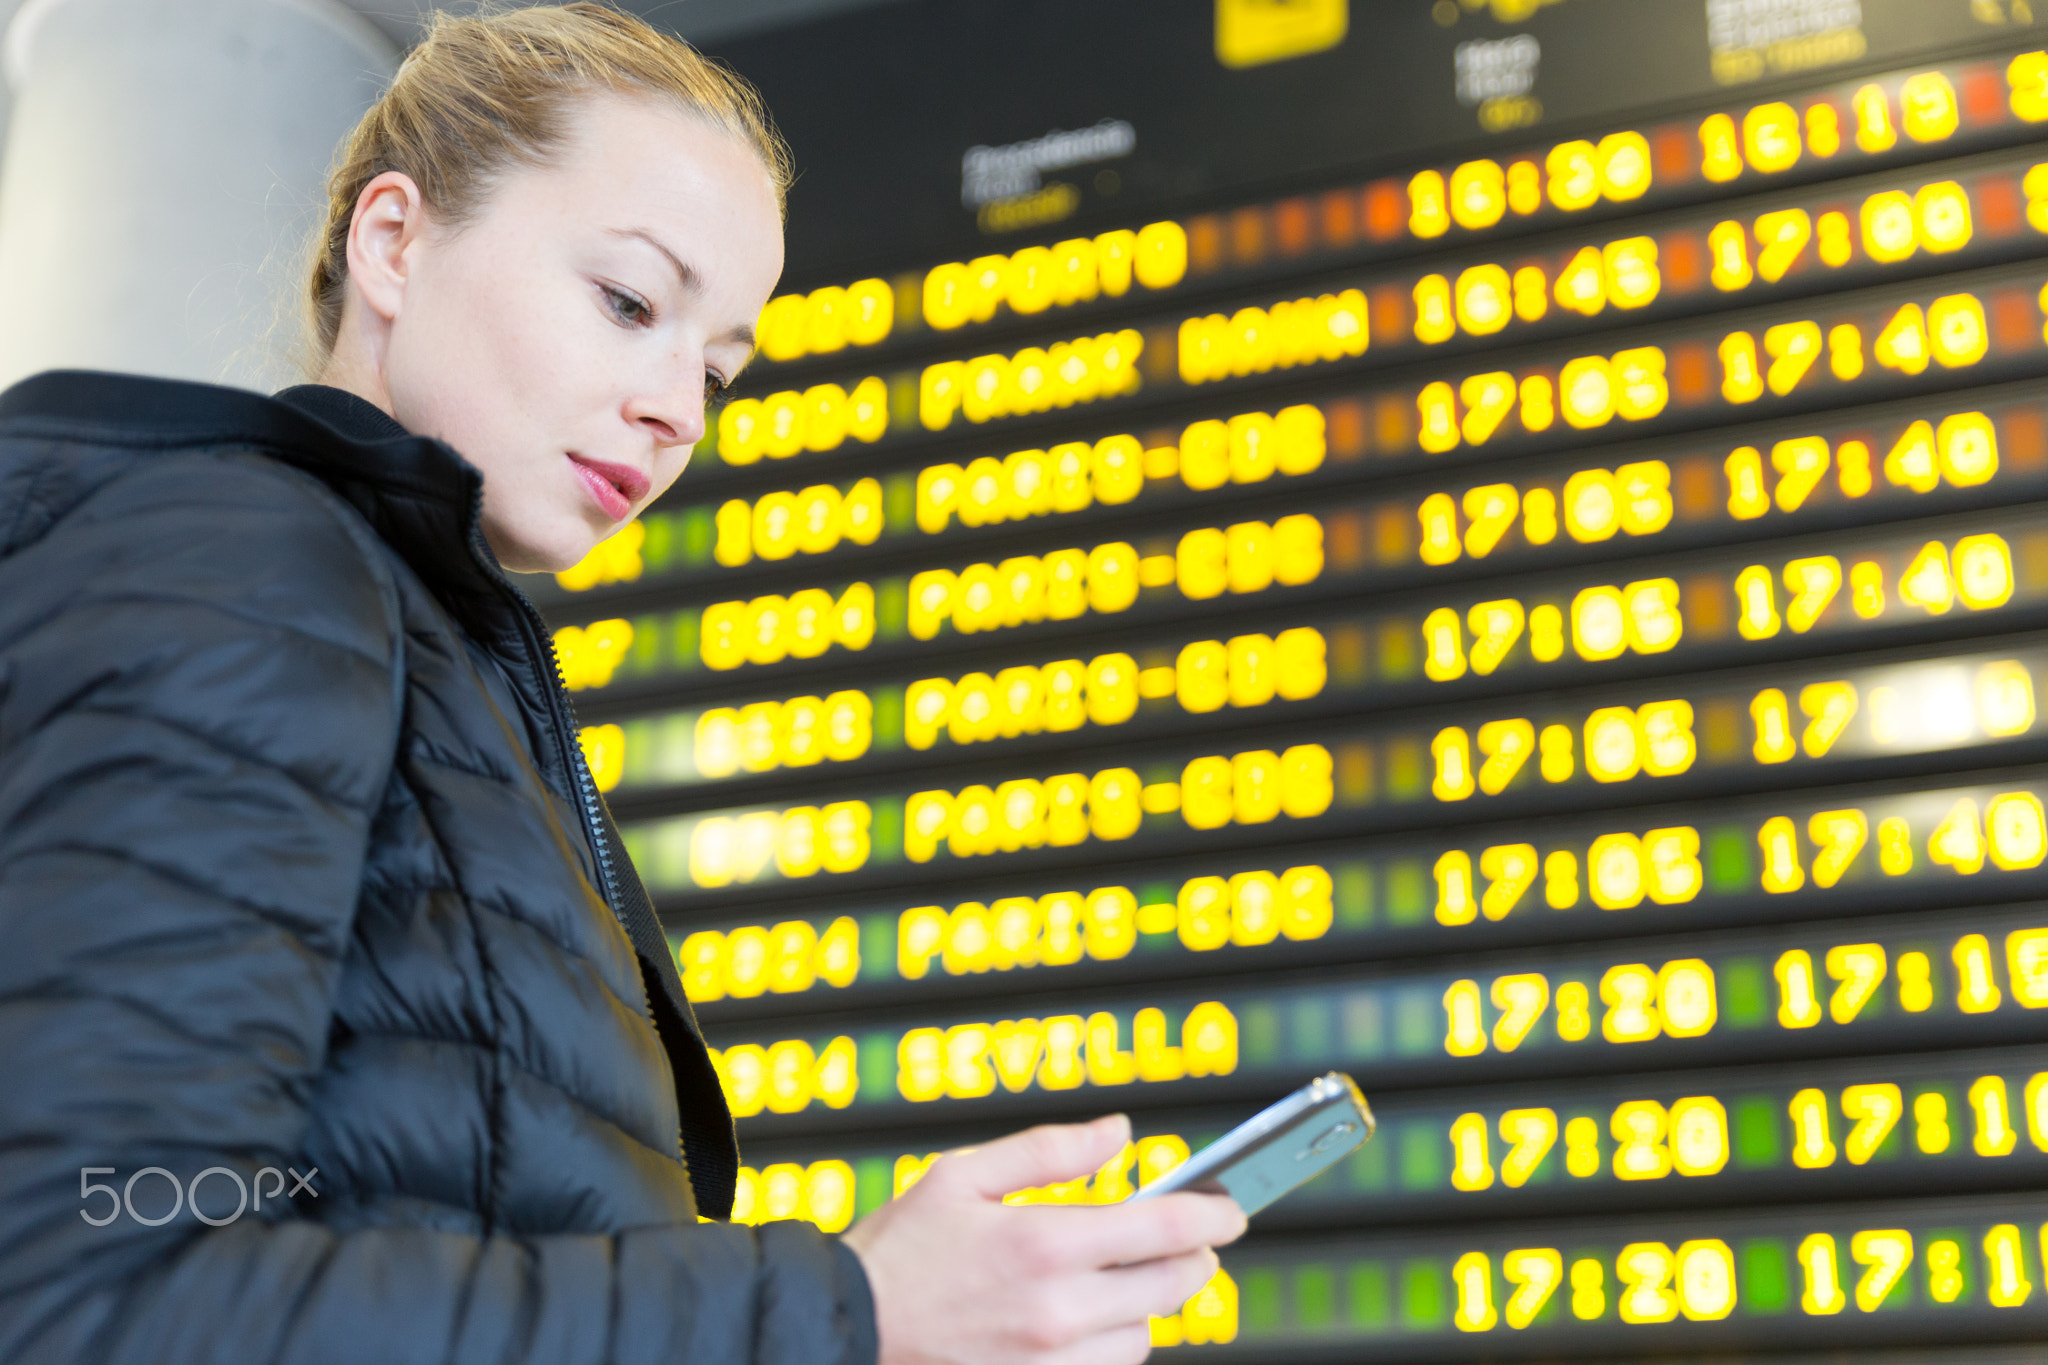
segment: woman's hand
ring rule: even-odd
[[[1149,1351],[1148,1316],[1172,1314],[1207,1282],[1218,1265],[1211,1247],[1233,1241],[1246,1229],[1245,1215],[1225,1196],[1181,1193],[1139,1203],[1102,1206],[1004,1205],[1003,1197],[1014,1190],[1087,1176],[1109,1161],[1130,1138],[1129,1119],[1116,1114],[1085,1125],[1040,1126],[987,1145],[943,1155],[911,1189],[859,1222],[843,1239],[862,1259],[876,1304],[882,1365],[1124,1365],[1144,1360]]]

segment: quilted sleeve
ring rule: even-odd
[[[291,1165],[307,1125],[306,1098],[320,1070],[368,842],[402,725],[403,642],[391,573],[366,524],[307,477],[257,456],[163,452],[101,487],[43,535],[0,560],[0,1361],[71,1365],[185,1365],[196,1362],[358,1365],[806,1365],[873,1360],[874,1330],[866,1282],[851,1252],[805,1227],[653,1226],[615,1234],[485,1238],[429,1228],[338,1231],[306,1218],[258,1172]],[[203,1172],[202,1197],[171,1215],[170,1175],[186,1188]],[[263,1208],[235,1216],[238,1180],[265,1192]]]

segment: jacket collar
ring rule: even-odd
[[[482,474],[444,442],[411,434],[361,399],[321,386],[299,386],[284,400],[222,386],[101,372],[53,371],[31,377],[0,393],[0,421],[10,433],[158,449],[195,446],[249,446],[318,477],[356,508],[480,644],[516,655],[523,652],[518,595],[491,557],[480,528]],[[353,403],[383,419],[384,429],[365,420]]]

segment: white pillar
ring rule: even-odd
[[[269,388],[294,380],[304,246],[324,214],[324,177],[335,148],[392,75],[397,56],[389,40],[335,0],[25,0],[6,31],[0,57],[14,101],[0,166],[0,387],[45,368],[80,366]]]

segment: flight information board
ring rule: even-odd
[[[1375,1140],[1273,1208],[1153,1341],[1194,1359],[1408,1361],[1984,1348],[2048,1338],[2048,504],[2048,48],[2026,0],[1294,0],[978,6],[911,0],[813,24],[722,53],[760,82],[798,149],[789,277],[760,320],[761,351],[671,494],[540,591],[589,762],[673,942],[743,1138],[737,1219],[806,1218],[834,1232],[908,1188],[941,1151],[1035,1122],[1130,1111],[1135,1142],[1098,1173],[1014,1198],[1079,1204],[1119,1200],[1260,1105],[1332,1067],[1356,1075],[1381,1120]]]

